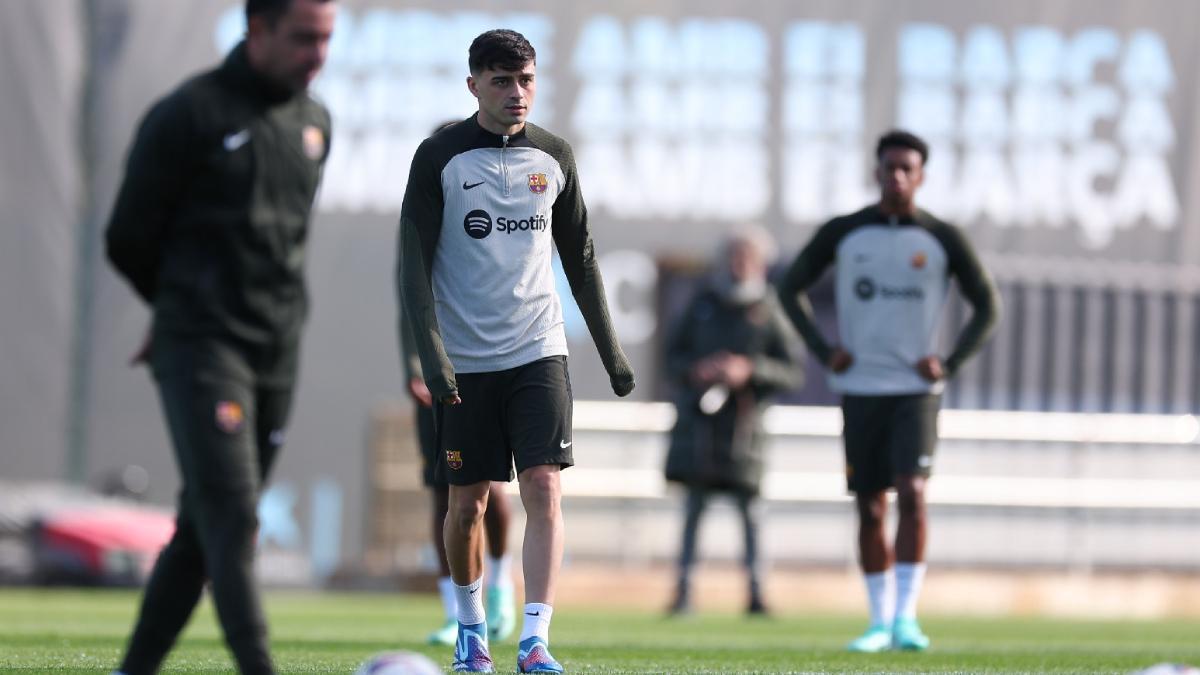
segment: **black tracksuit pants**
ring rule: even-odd
[[[292,386],[262,386],[250,373],[245,360],[228,357],[236,352],[211,345],[176,341],[161,345],[156,338],[153,358],[159,392],[182,481],[176,532],[158,558],[146,587],[137,623],[120,669],[129,675],[156,673],[198,603],[204,583],[209,581],[217,614],[227,643],[241,674],[274,674],[267,641],[267,626],[254,577],[253,565],[257,527],[257,504],[261,489],[283,441],[283,432],[292,402]]]

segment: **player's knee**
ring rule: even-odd
[[[857,501],[857,508],[860,522],[864,529],[882,527],[885,521],[887,512],[887,502],[885,493],[879,493],[865,497],[860,497]]]
[[[522,501],[528,513],[554,514],[559,506],[561,495],[559,471],[544,467],[533,467],[521,476],[521,495]]]
[[[458,528],[463,531],[471,530],[482,520],[486,509],[484,501],[479,499],[461,499],[451,502],[447,518]]]
[[[897,506],[900,513],[906,516],[923,516],[925,500],[924,481],[920,479],[897,480]]]

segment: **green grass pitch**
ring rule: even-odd
[[[571,673],[1125,673],[1164,661],[1200,664],[1200,622],[1091,622],[1036,619],[923,618],[923,625],[933,640],[933,649],[923,654],[851,655],[841,649],[864,626],[862,617],[795,615],[749,620],[738,615],[704,614],[671,621],[647,612],[599,610],[565,604],[556,613],[552,634],[553,651]],[[449,666],[450,649],[428,647],[421,641],[439,620],[440,610],[433,596],[324,594],[271,592],[267,597],[275,659],[282,673],[351,673],[362,659],[373,652],[398,648],[422,652],[444,666]],[[109,673],[118,659],[139,598],[135,592],[21,589],[0,589],[0,673]],[[235,673],[220,639],[210,604],[203,603],[165,666],[163,673]],[[491,646],[499,672],[514,672],[515,641],[509,640]]]

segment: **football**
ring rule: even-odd
[[[429,658],[419,653],[407,651],[391,651],[373,655],[369,658],[355,671],[355,675],[442,675],[443,670]]]
[[[1161,663],[1136,672],[1132,675],[1200,675],[1200,669],[1188,665],[1171,663]]]

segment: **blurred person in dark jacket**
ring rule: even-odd
[[[285,440],[297,375],[301,333],[309,307],[303,264],[313,205],[330,147],[331,122],[328,110],[307,93],[328,55],[338,5],[332,0],[245,0],[246,35],[219,66],[189,79],[149,108],[136,134],[105,236],[109,261],[154,312],[151,333],[132,361],[149,365],[156,381],[182,483],[175,534],[156,560],[118,674],[147,675],[158,671],[208,585],[225,639],[239,673],[274,674],[267,636],[267,624],[254,577],[258,498]]]
[[[771,395],[799,385],[803,376],[797,358],[799,342],[767,279],[767,269],[775,255],[775,244],[769,233],[759,226],[744,226],[730,235],[722,245],[714,273],[691,300],[668,338],[666,360],[669,377],[679,385],[675,403],[678,417],[671,433],[665,478],[686,487],[686,513],[679,561],[677,591],[669,610],[674,615],[690,611],[690,581],[700,520],[710,497],[721,492],[733,497],[741,515],[744,529],[744,562],[749,582],[747,611],[751,614],[765,614],[758,546],[758,529],[762,511],[759,497],[764,467],[760,416]]]

